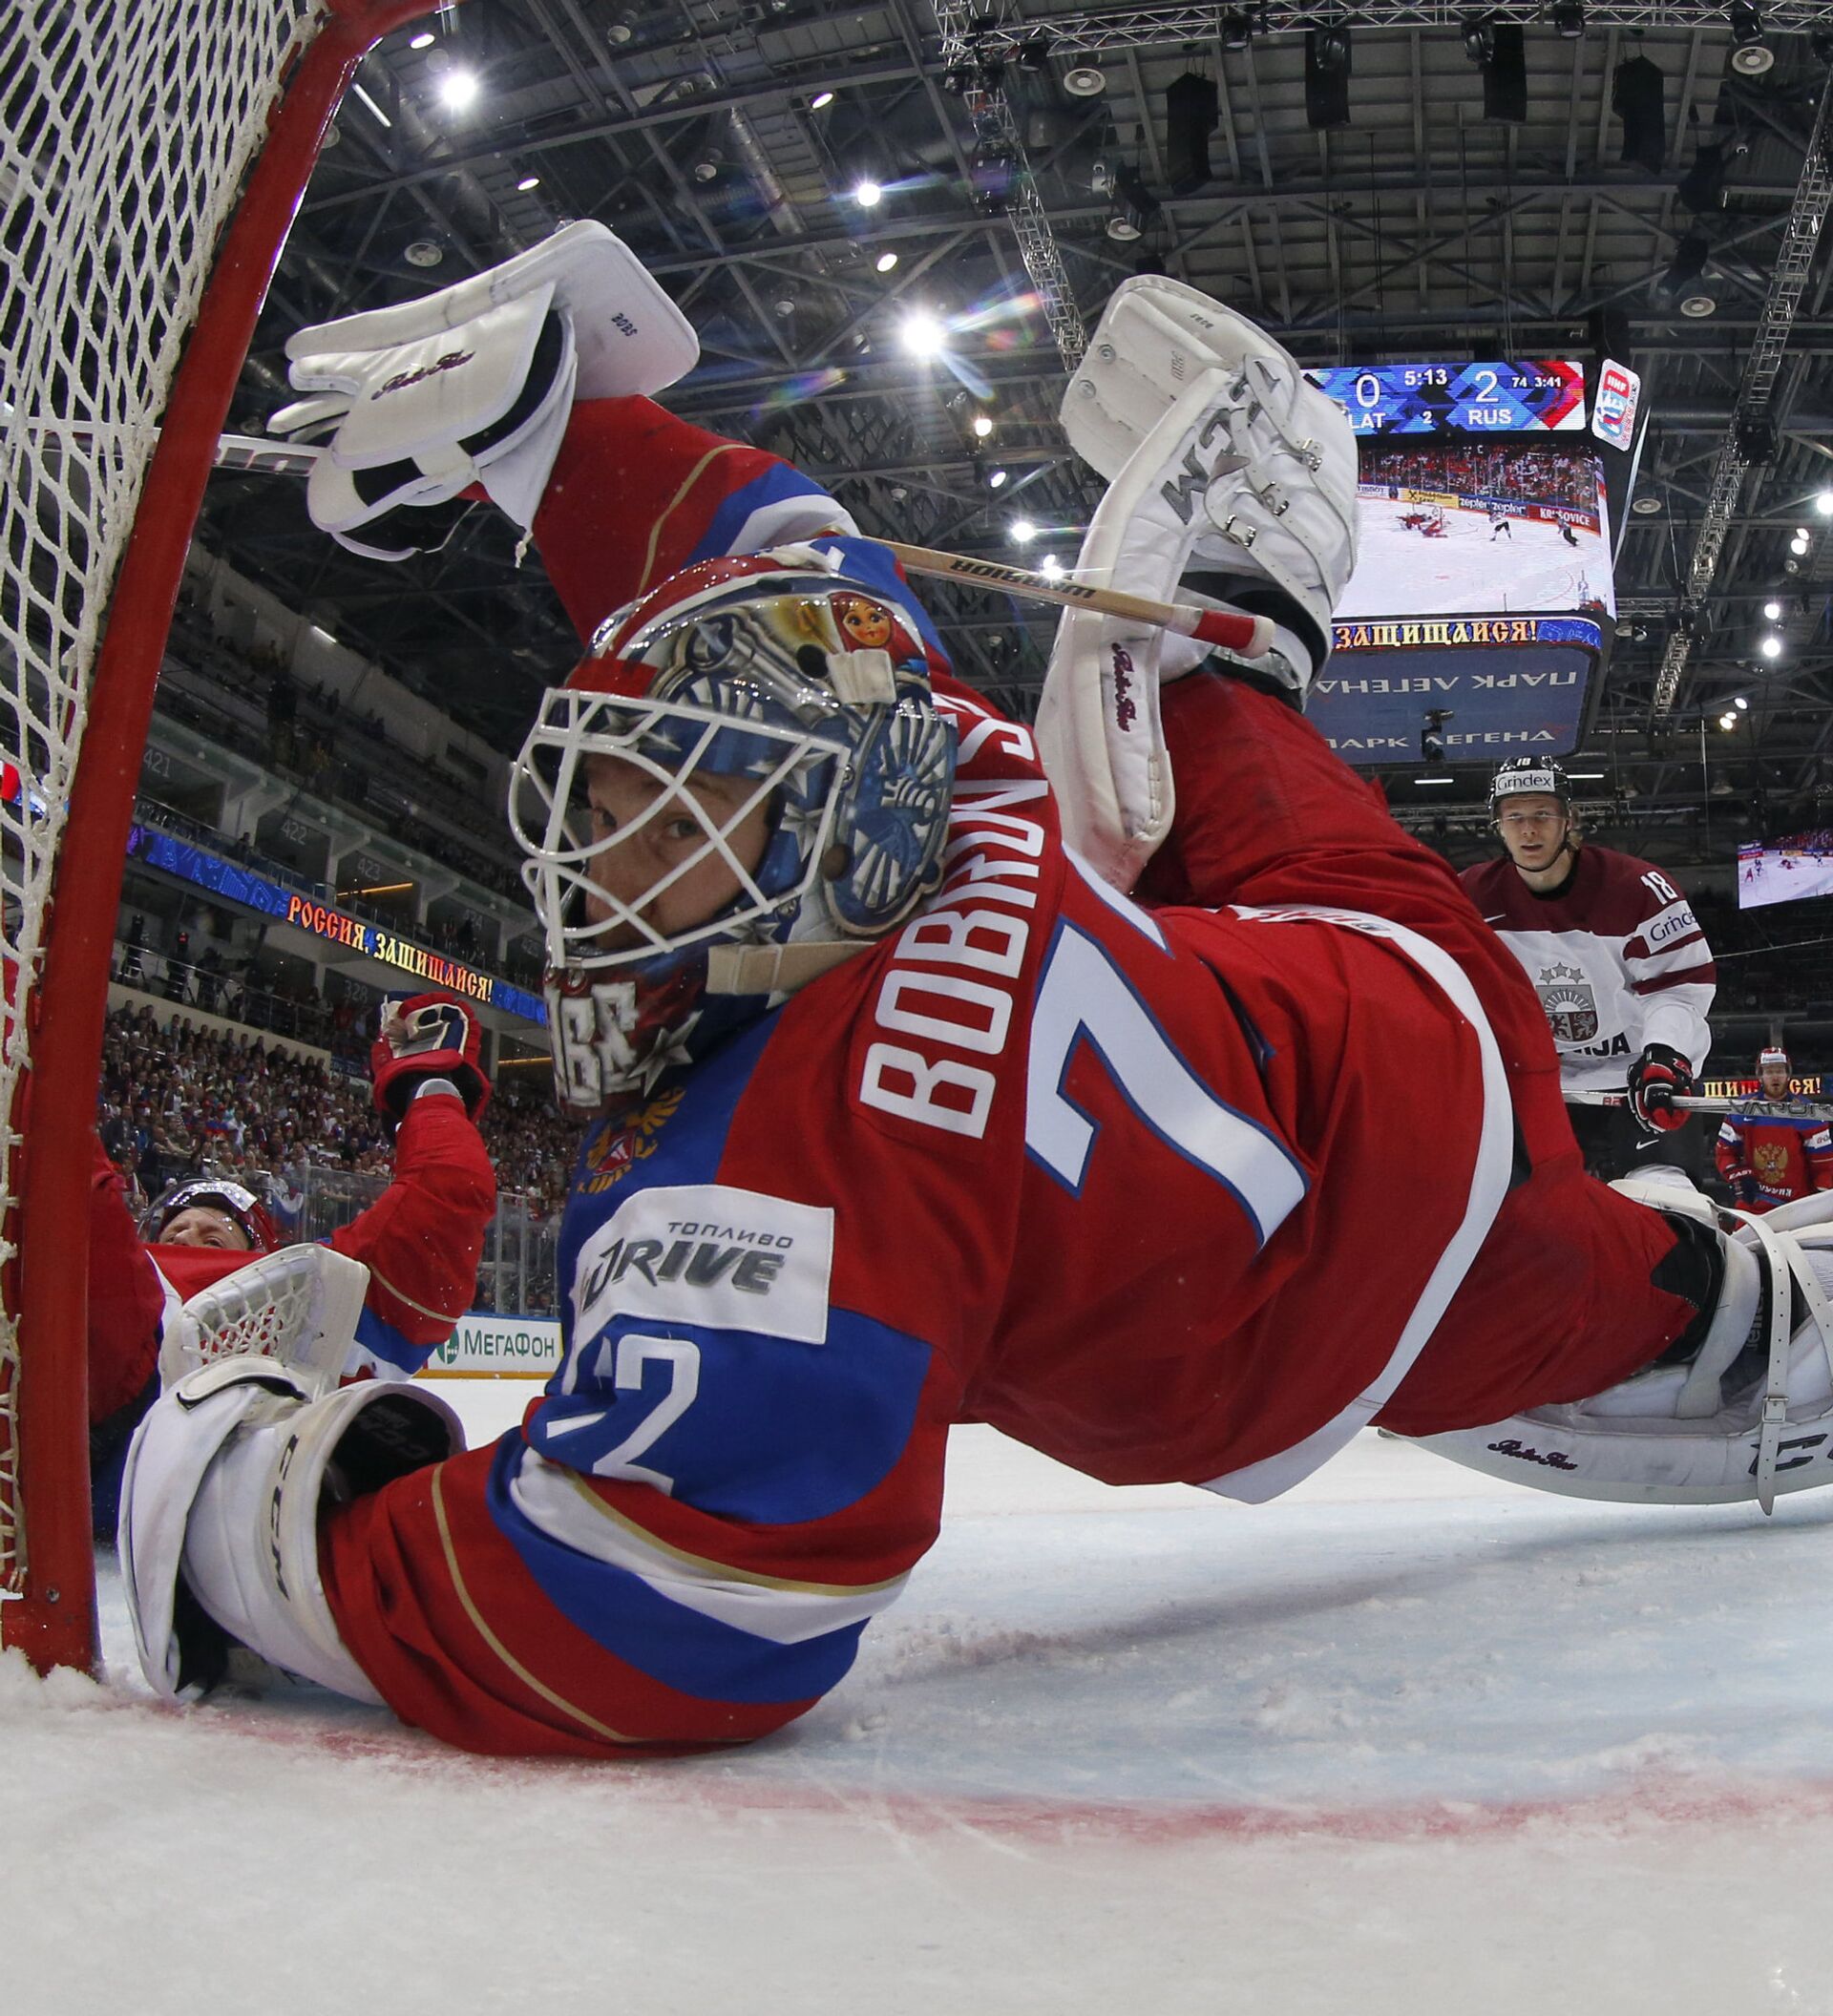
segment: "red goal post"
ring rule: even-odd
[[[160,660],[205,481],[265,292],[325,134],[357,61],[381,36],[429,10],[430,0],[172,0],[158,8],[14,0],[0,12],[0,673],[9,688],[0,739],[8,767],[0,818],[6,1010],[0,1078],[0,1635],[39,1668],[95,1666],[96,1646],[86,1425],[86,1240],[91,1158],[109,967],[131,816]]]

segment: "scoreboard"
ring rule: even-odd
[[[1582,431],[1587,424],[1584,365],[1564,359],[1522,362],[1407,363],[1315,369],[1305,374],[1344,410],[1358,435],[1481,435]]]
[[[1419,763],[1427,725],[1451,763],[1568,751],[1579,742],[1608,638],[1614,599],[1606,459],[1633,417],[1633,395],[1601,379],[1590,400],[1585,365],[1563,359],[1424,361],[1315,368],[1306,374],[1346,415],[1358,438],[1359,559],[1335,611],[1333,658],[1312,685],[1310,718],[1349,762],[1372,766]],[[1593,436],[1588,425],[1594,408],[1612,430]]]

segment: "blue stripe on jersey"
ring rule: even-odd
[[[593,1559],[555,1541],[531,1524],[510,1498],[510,1482],[523,1452],[519,1437],[504,1437],[491,1472],[486,1500],[493,1519],[550,1602],[581,1632],[627,1665],[668,1687],[704,1700],[752,1704],[798,1702],[826,1693],[845,1676],[855,1655],[863,1620],[803,1643],[784,1646],[755,1636],[668,1601],[630,1571]]]
[[[694,1397],[633,1460],[671,1482],[674,1499],[721,1518],[782,1525],[818,1520],[844,1510],[880,1484],[895,1465],[912,1437],[931,1356],[927,1345],[851,1311],[832,1311],[826,1344],[812,1345],[766,1334],[668,1322],[667,1337],[699,1346]],[[677,1376],[667,1361],[643,1366],[641,1387],[619,1390],[612,1381],[619,1338],[655,1333],[655,1322],[618,1319],[588,1346],[574,1394],[549,1396],[526,1426],[528,1440],[546,1458],[590,1476],[608,1454],[638,1437],[650,1414],[676,1404]],[[605,1475],[629,1474],[614,1460]]]
[[[381,1361],[411,1375],[419,1371],[430,1357],[432,1347],[414,1344],[398,1329],[381,1317],[366,1304],[359,1316],[354,1333],[356,1341]]]
[[[798,497],[815,497],[831,501],[823,487],[789,465],[778,463],[750,479],[722,500],[711,519],[683,564],[691,564],[704,559],[726,556],[733,551],[733,544],[749,516],[766,507]]]

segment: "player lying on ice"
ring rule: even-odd
[[[1827,1306],[1795,1237],[1730,1227],[1690,1190],[1660,1211],[1583,1176],[1539,1000],[1441,860],[1405,837],[1296,711],[1353,557],[1354,451],[1347,425],[1276,346],[1231,312],[1167,281],[1130,282],[1115,298],[1066,402],[1072,442],[1111,479],[1084,564],[1148,594],[1193,583],[1273,619],[1277,653],[1243,667],[1079,611],[1060,634],[1038,743],[951,676],[926,616],[890,561],[805,477],[634,398],[683,370],[666,308],[613,240],[581,227],[451,296],[296,339],[296,381],[347,388],[316,515],[350,542],[412,543],[337,470],[400,463],[398,496],[425,508],[403,426],[449,471],[451,434],[486,432],[525,388],[472,392],[471,369],[621,319],[651,351],[627,368],[565,352],[473,465],[531,529],[591,652],[543,704],[522,753],[516,821],[549,944],[551,1029],[562,1099],[592,1115],[559,1243],[564,1362],[518,1431],[471,1453],[440,1400],[419,1396],[423,1435],[367,1434],[367,1396],[259,1361],[193,1373],[150,1416],[136,1445],[123,1527],[137,1627],[155,1686],[181,1693],[231,1639],[475,1751],[598,1755],[746,1740],[790,1722],[835,1685],[936,1535],[949,1425],[978,1419],[1112,1483],[1186,1480],[1250,1502],[1281,1492],[1374,1421],[1524,1482],[1608,1497],[1713,1501],[1827,1481]],[[445,358],[440,426],[371,408],[363,393]],[[502,327],[534,301],[519,349]]]

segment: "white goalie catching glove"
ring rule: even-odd
[[[319,1568],[318,1522],[323,1504],[360,1497],[464,1448],[463,1428],[447,1403],[410,1384],[364,1381],[324,1394],[310,1378],[265,1356],[220,1357],[184,1376],[150,1410],[136,1432],[123,1475],[118,1539],[123,1583],[142,1671],[162,1699],[191,1698],[208,1690],[229,1669],[238,1648],[265,1666],[372,1704],[381,1699],[345,1646],[326,1596]]]
[[[476,483],[524,531],[532,522],[575,400],[653,393],[680,380],[699,357],[698,340],[690,325],[627,247],[603,225],[582,219],[506,262],[426,298],[302,329],[287,344],[292,386],[313,395],[276,411],[268,424],[276,433],[327,439],[307,480],[307,508],[313,522],[352,552],[390,560],[442,544],[462,512],[461,494]]]
[[[1760,1217],[1723,1210],[1684,1184],[1625,1181],[1613,1186],[1670,1213],[1682,1212],[1714,1228],[1723,1266],[1703,1334],[1623,1383],[1584,1401],[1537,1409],[1485,1427],[1418,1438],[1419,1445],[1473,1468],[1536,1488],[1590,1499],[1675,1503],[1756,1501],[1766,1514],[1778,1494],[1833,1483],[1833,1193],[1821,1193]]]
[[[1141,275],[1115,290],[1064,398],[1060,418],[1072,448],[1110,481],[1076,563],[1076,580],[1167,600],[1242,608],[1275,624],[1275,649],[1264,660],[1233,662],[1299,700],[1330,649],[1332,612],[1356,560],[1357,448],[1347,419],[1275,342],[1233,310],[1172,280]],[[1077,610],[1061,621],[1038,716],[1038,741],[1062,808],[1065,836],[1112,885],[1127,891],[1169,830],[1175,806],[1156,689],[1211,655],[1211,647],[1169,632]]]
[[[260,1355],[290,1369],[317,1390],[325,1390],[353,1367],[348,1363],[369,1280],[369,1267],[318,1244],[299,1244],[256,1257],[190,1298],[164,1325],[158,1362],[161,1388],[169,1388],[191,1372],[225,1357]]]

